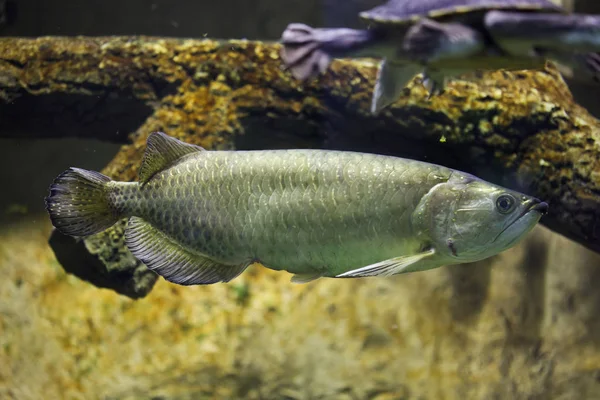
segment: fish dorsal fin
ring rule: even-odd
[[[181,158],[186,155],[197,152],[204,151],[202,147],[186,143],[160,132],[155,132],[150,134],[147,140],[147,147],[142,160],[139,172],[139,179],[141,184],[145,183],[154,175],[172,165]]]
[[[132,254],[149,268],[171,282],[182,285],[203,285],[230,281],[239,275],[249,266],[250,262],[237,265],[227,265],[216,262],[205,256],[185,248],[157,229],[139,217],[131,217],[128,223],[125,235],[125,242]]]
[[[379,276],[383,276],[385,277],[394,275],[405,272],[409,266],[413,265],[419,261],[435,254],[435,250],[431,249],[414,255],[397,257],[374,264],[356,269],[336,276],[337,277],[356,277]]]

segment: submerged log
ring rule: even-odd
[[[405,89],[404,96],[378,117],[371,116],[368,111],[377,65],[373,60],[336,60],[328,72],[316,79],[303,83],[293,79],[282,67],[279,57],[279,45],[260,42],[168,39],[144,37],[46,38],[33,39],[0,38],[0,137],[36,137],[77,136],[125,143],[122,149],[103,172],[116,179],[134,180],[148,133],[159,130],[210,149],[229,148],[322,147],[376,152],[420,159],[467,171],[496,183],[531,194],[550,203],[550,212],[541,222],[553,230],[598,252],[600,247],[600,123],[574,102],[565,84],[551,65],[544,71],[493,72],[480,74],[470,81],[454,81],[443,94],[430,99],[417,78]],[[88,239],[113,246],[109,232]]]

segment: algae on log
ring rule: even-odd
[[[323,147],[377,152],[425,160],[464,170],[496,183],[533,195],[550,202],[550,213],[541,220],[548,227],[596,251],[600,250],[600,123],[574,102],[565,84],[550,65],[545,71],[494,72],[478,74],[472,81],[453,81],[442,95],[429,99],[418,78],[409,84],[401,99],[376,118],[368,112],[377,64],[370,60],[336,60],[327,73],[304,84],[294,79],[283,69],[279,56],[280,45],[260,42],[168,39],[143,37],[57,38],[48,37],[35,39],[2,38],[0,45],[0,135],[24,137],[82,136],[127,143],[103,172],[116,179],[134,180],[147,135],[158,130],[207,148]],[[95,240],[110,242],[100,234]]]

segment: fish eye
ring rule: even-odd
[[[506,194],[499,196],[496,201],[496,207],[500,213],[505,214],[510,213],[515,208],[516,202],[515,198],[512,195]]]

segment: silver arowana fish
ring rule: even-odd
[[[491,184],[466,173],[427,163],[387,156],[351,152],[316,150],[212,151],[174,139],[162,133],[149,135],[139,174],[140,183],[116,182],[97,172],[71,168],[59,175],[51,186],[46,206],[54,226],[65,235],[85,236],[101,232],[123,218],[129,218],[125,236],[127,246],[138,259],[167,280],[182,285],[206,284],[231,281],[255,261],[273,270],[284,270],[294,273],[293,282],[305,282],[321,277],[347,277],[386,276],[484,259],[513,246],[534,227],[548,206],[537,199]]]

